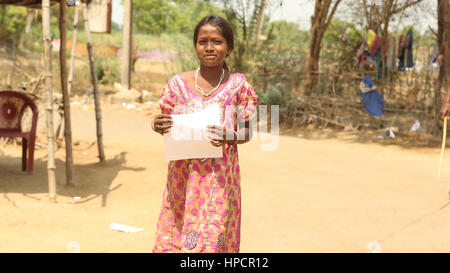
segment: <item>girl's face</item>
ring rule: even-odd
[[[222,35],[219,28],[210,24],[207,24],[202,26],[199,30],[198,35],[196,46],[196,52],[199,59],[202,65],[208,67],[212,67],[223,66],[226,57],[231,53],[232,49],[228,47],[227,41]]]

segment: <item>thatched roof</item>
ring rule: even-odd
[[[42,1],[40,0],[0,0],[0,5],[12,5],[23,6],[31,8],[41,8],[42,6]],[[51,4],[55,4],[61,1],[51,0]],[[61,0],[65,2],[67,0]]]
[[[42,1],[40,0],[0,0],[0,5],[11,5],[24,6],[30,8],[41,8],[42,6]],[[55,0],[50,0],[51,5],[56,4],[60,2],[66,3],[66,0],[59,0],[61,1]],[[90,3],[92,1],[90,0],[81,0],[81,2],[86,2]]]

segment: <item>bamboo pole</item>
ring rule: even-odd
[[[64,120],[64,134],[65,138],[66,158],[66,184],[70,185],[73,184],[72,179],[73,162],[72,143],[71,123],[70,108],[70,97],[68,92],[67,77],[67,73],[66,50],[67,49],[66,42],[66,22],[67,6],[65,2],[60,2],[60,19],[59,23],[60,31],[60,70],[61,88],[63,96]]]
[[[48,158],[47,167],[48,175],[49,195],[49,199],[54,202],[56,201],[56,193],[55,160],[54,155],[55,145],[55,141],[53,125],[53,104],[52,81],[52,67],[51,44],[50,21],[50,0],[42,0],[42,23],[43,27],[44,49],[44,59],[45,73],[44,77],[45,81],[45,86],[47,90],[47,104],[46,108],[47,116],[47,125],[48,147]]]
[[[90,67],[93,86],[94,92],[94,99],[96,120],[97,138],[97,143],[99,155],[99,159],[101,162],[105,161],[105,157],[104,153],[102,135],[102,121],[100,105],[98,91],[98,80],[95,66],[95,62],[93,52],[91,34],[89,26],[88,10],[87,3],[83,2],[82,4],[83,8],[83,16],[85,32],[86,32],[87,46],[89,57]]]
[[[74,30],[73,34],[73,38],[71,51],[71,55],[69,71],[68,80],[68,92],[70,98],[71,92],[73,79],[74,61],[74,57],[76,53],[77,37],[78,28],[79,12],[79,7],[78,4],[75,8],[74,20],[73,25]]]
[[[438,169],[437,182],[439,182],[440,178],[441,171],[443,159],[445,146],[446,142],[446,138],[447,124],[447,117],[444,117],[444,122],[442,142],[440,157]]]
[[[122,63],[122,74],[121,85],[125,90],[129,90],[131,87],[131,66],[132,34],[132,0],[124,0],[124,9],[123,30]]]

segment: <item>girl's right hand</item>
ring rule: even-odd
[[[170,131],[171,126],[172,128],[173,122],[172,118],[170,115],[166,114],[159,114],[153,119],[152,124],[152,129],[156,132],[162,135]]]

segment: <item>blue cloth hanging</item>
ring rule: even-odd
[[[382,111],[385,105],[383,101],[382,100],[380,93],[375,89],[374,88],[376,87],[369,75],[365,75],[363,79],[362,80],[362,85],[364,85],[364,88],[370,89],[374,89],[373,90],[366,92],[364,92],[360,91],[360,94],[363,99],[365,109],[371,114],[375,116],[383,116],[383,112]]]
[[[406,67],[410,68],[414,67],[413,56],[413,36],[412,29],[410,29],[407,33],[407,35],[409,38],[407,45],[406,44],[406,49],[408,49],[406,64],[405,63]]]

